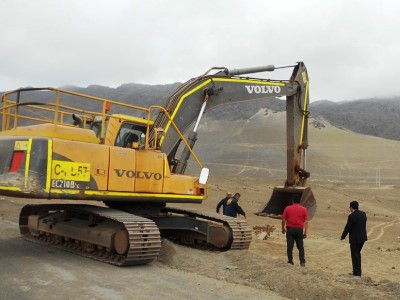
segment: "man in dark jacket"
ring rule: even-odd
[[[225,215],[232,217],[237,217],[238,214],[243,215],[245,219],[246,217],[244,210],[239,206],[238,202],[240,198],[241,195],[239,193],[235,193],[235,194],[232,198],[227,201],[227,204],[225,208]]]
[[[361,251],[363,247],[364,243],[367,239],[366,225],[367,219],[365,212],[358,210],[359,206],[358,201],[351,201],[350,204],[350,209],[351,213],[348,217],[347,223],[341,236],[341,240],[344,240],[349,233],[349,239],[351,254],[353,270],[353,276],[361,276],[362,271],[361,268]]]
[[[225,197],[222,199],[220,201],[217,205],[216,210],[217,213],[221,212],[220,211],[221,205],[222,207],[222,212],[225,216],[225,208],[228,200],[232,197],[232,193],[231,192],[227,192]]]

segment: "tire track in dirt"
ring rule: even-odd
[[[334,239],[332,238],[333,239],[326,240],[323,242],[317,242],[312,244],[315,244],[311,247],[319,252],[326,253],[330,255],[336,255],[348,250],[348,247],[341,246],[339,247],[335,245],[333,245]],[[368,239],[368,242],[372,242],[380,240],[384,235],[385,233],[385,229],[386,229],[397,224],[400,224],[400,219],[396,219],[389,222],[385,222],[375,225],[367,232],[367,236],[369,237],[375,234],[375,230],[380,232],[372,239]]]
[[[341,242],[338,238],[332,237],[319,237],[315,239],[306,240],[305,244],[306,250],[306,260],[308,257],[312,264],[313,259],[319,257],[320,260],[322,256],[324,263],[318,267],[324,270],[328,270],[334,274],[339,275],[351,265],[350,257],[348,254],[349,250],[349,244],[347,240]],[[386,222],[382,222],[371,227],[367,233],[369,237],[373,237],[367,241],[369,242],[379,242],[385,238],[385,233],[387,233],[387,229],[393,226],[400,224],[400,218],[399,218]]]
[[[221,166],[237,167],[242,168],[244,167],[250,169],[260,170],[267,171],[271,174],[273,173],[270,171],[274,171],[282,173],[287,171],[281,169],[277,169],[264,167],[254,166],[239,164],[226,163],[210,162],[205,162],[204,164],[210,165]],[[234,174],[232,175],[237,175],[238,173]],[[240,170],[239,172],[241,172]]]
[[[379,233],[378,234],[375,238],[367,240],[370,242],[376,241],[380,240],[385,233],[385,229],[397,224],[400,223],[400,219],[396,219],[389,222],[384,222],[373,226],[367,234],[369,236],[373,235],[375,231],[379,229]]]
[[[249,160],[250,155],[250,151],[248,150],[246,154],[245,164],[242,166],[242,170],[240,170],[234,175],[239,175],[246,171]]]

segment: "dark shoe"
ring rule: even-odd
[[[288,261],[289,264],[293,265],[295,264],[291,261]]]
[[[300,263],[301,267],[305,267],[305,263]]]

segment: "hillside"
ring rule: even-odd
[[[400,98],[384,99],[374,99],[358,100],[338,103],[326,101],[319,101],[311,103],[310,110],[312,115],[317,116],[322,116],[332,124],[338,127],[346,128],[359,133],[396,140],[400,140]]]
[[[201,161],[211,169],[213,174],[239,176],[255,178],[282,178],[282,184],[286,176],[286,150],[285,113],[268,110],[261,110],[248,120],[227,121],[223,120],[206,120],[199,129],[197,142],[195,149]],[[335,127],[321,117],[310,123],[309,130],[309,148],[307,152],[307,168],[312,174],[311,181],[321,181],[344,182],[355,181],[375,185],[379,175],[381,184],[397,184],[400,176],[398,172],[400,165],[400,142],[361,134]]]

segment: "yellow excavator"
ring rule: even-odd
[[[251,230],[246,221],[213,213],[166,206],[170,203],[200,203],[207,198],[207,182],[209,169],[203,167],[193,150],[197,137],[197,130],[204,112],[221,105],[286,96],[287,110],[287,179],[284,186],[275,188],[270,201],[260,210],[259,215],[279,216],[294,194],[302,194],[302,202],[308,209],[311,218],[315,212],[316,204],[310,188],[304,186],[309,175],[305,168],[305,152],[308,146],[307,137],[309,86],[307,71],[303,63],[277,67],[272,65],[243,69],[212,68],[205,73],[182,84],[168,99],[164,106],[154,105],[147,108],[56,88],[24,88],[2,94],[0,145],[0,195],[32,199],[32,203],[22,208],[19,221],[21,235],[28,240],[53,245],[88,257],[119,266],[148,263],[158,256],[161,245],[161,236],[194,246],[211,247],[223,250],[236,249],[248,249],[251,241]],[[278,68],[294,68],[290,80],[274,80],[248,77],[243,75],[260,72],[273,71]],[[187,161],[191,156],[199,167],[199,175],[185,175]],[[47,199],[50,203],[34,204],[35,200]],[[86,201],[97,201],[97,205],[88,205]],[[76,200],[74,204],[67,204],[65,200]],[[183,136],[191,128],[187,139]]]

